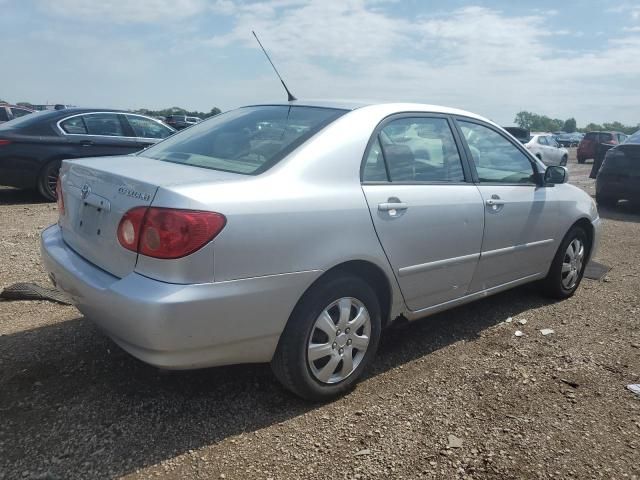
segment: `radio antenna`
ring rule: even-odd
[[[268,60],[282,84],[288,96],[288,100],[289,102],[297,100],[297,99],[289,90],[276,68],[267,52],[263,46],[255,32],[256,31],[251,31]]]

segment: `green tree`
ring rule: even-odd
[[[515,120],[514,118],[514,123],[520,127],[528,130],[532,130],[535,123],[539,121],[539,115],[526,111],[521,111],[516,114]]]
[[[568,118],[564,123],[562,130],[568,133],[573,133],[576,131],[577,125],[575,118]]]

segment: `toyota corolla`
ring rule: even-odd
[[[42,233],[42,255],[53,282],[73,299],[79,310],[129,353],[160,368],[187,369],[248,362],[270,362],[278,379],[294,393],[311,400],[329,399],[349,390],[372,361],[384,328],[398,318],[414,320],[529,282],[538,282],[545,293],[556,298],[570,297],[579,286],[586,265],[598,244],[599,218],[594,202],[586,193],[568,183],[565,167],[546,167],[498,125],[470,112],[419,104],[351,104],[296,102],[239,108],[200,123],[133,156],[82,159],[62,162],[58,190],[59,222]]]

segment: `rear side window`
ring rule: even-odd
[[[0,121],[9,121],[8,114],[5,107],[1,106],[0,107]]]
[[[584,136],[584,140],[596,141],[597,139],[598,134],[595,132],[589,132]]]
[[[543,136],[539,136],[538,139],[538,143],[542,145],[548,145],[547,138],[548,137]]]
[[[364,180],[373,181],[367,175],[379,177],[384,170],[378,165],[379,161],[374,159],[379,145],[382,156],[392,182],[464,182],[464,175],[461,160],[452,132],[446,119],[440,118],[401,118],[392,121],[381,129],[378,140],[373,146],[367,157],[363,176]]]
[[[601,133],[599,137],[599,142],[602,143],[611,142],[613,138],[613,135],[609,133]]]
[[[124,136],[123,129],[117,114],[105,113],[103,114],[92,114],[83,116],[88,135],[113,136]]]
[[[82,116],[77,116],[68,119],[60,123],[60,126],[65,133],[70,134],[86,134],[87,132]]]
[[[125,115],[125,116],[133,130],[136,137],[145,138],[164,139],[173,133],[173,131],[161,123],[144,117],[133,115]]]
[[[201,122],[142,152],[138,155],[165,161],[242,174],[258,174],[267,170],[327,125],[344,114],[345,110],[312,107],[276,105],[249,107],[242,108],[218,115],[206,121]]]

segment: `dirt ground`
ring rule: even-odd
[[[135,360],[102,335],[73,308],[45,302],[0,302],[0,479],[160,478],[165,479],[372,479],[463,478],[486,479],[571,478],[640,479],[640,398],[625,389],[625,385],[640,382],[640,212],[622,204],[614,210],[600,210],[604,220],[602,244],[597,260],[614,268],[602,282],[585,280],[573,298],[555,304],[538,295],[533,287],[523,287],[385,333],[378,357],[365,379],[346,397],[325,405],[309,405],[287,393],[276,382],[267,365],[236,366],[189,372],[165,373]],[[40,202],[32,193],[0,188],[0,288],[21,280],[49,284],[39,259],[38,238],[40,230],[57,219],[54,205]],[[593,182],[587,178],[591,166],[570,161],[571,181],[593,194]],[[542,327],[556,330],[551,336],[541,336]],[[524,337],[513,336],[517,329],[524,331]]]

